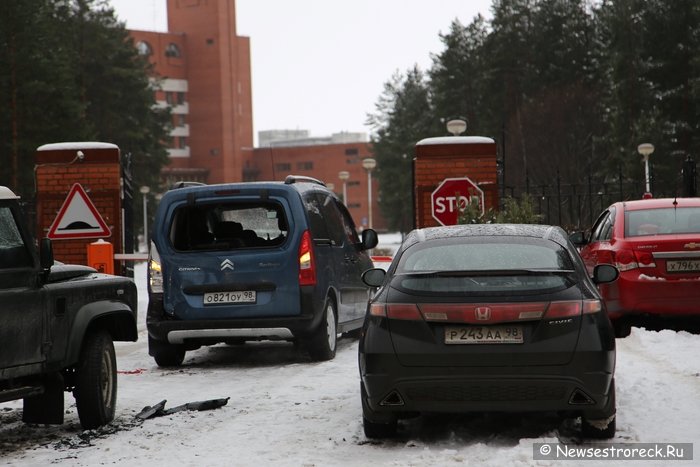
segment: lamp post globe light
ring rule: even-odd
[[[372,158],[365,158],[362,162],[363,168],[367,171],[368,181],[368,227],[371,228],[373,227],[372,212],[372,172],[376,166],[376,160]]]
[[[446,122],[446,127],[448,132],[455,136],[458,136],[465,131],[467,127],[467,123],[464,119],[460,118],[454,118],[456,119],[451,119]]]
[[[350,173],[347,171],[340,171],[338,174],[339,179],[342,181],[343,185],[343,201],[346,206],[348,206],[347,191],[347,181],[350,177]]]
[[[144,245],[146,245],[146,252],[148,249],[148,223],[147,208],[148,198],[147,196],[150,191],[150,187],[146,186],[141,186],[139,190],[142,195],[143,199],[143,217]]]
[[[651,193],[650,182],[649,156],[653,153],[655,148],[652,144],[648,143],[643,143],[638,146],[637,150],[643,157],[644,162],[645,166],[645,193]]]

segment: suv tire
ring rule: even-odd
[[[324,308],[324,317],[314,333],[309,340],[307,346],[308,351],[312,359],[316,361],[324,361],[333,359],[335,357],[337,344],[337,316],[334,302],[329,296],[326,300]]]
[[[87,336],[80,354],[77,370],[74,394],[78,413],[82,428],[91,429],[107,424],[114,419],[117,391],[117,377],[115,352],[111,336],[106,331],[101,331]]]
[[[185,354],[186,352],[184,346],[180,345],[175,345],[155,340],[149,336],[148,340],[149,348],[149,354],[153,356],[156,363],[159,367],[176,367],[181,365],[184,360]]]

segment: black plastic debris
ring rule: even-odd
[[[187,403],[169,409],[165,409],[166,399],[152,406],[146,406],[135,417],[141,420],[145,420],[150,418],[168,415],[183,411],[202,411],[216,409],[225,406],[230,398],[226,397],[227,398],[214,399]]]

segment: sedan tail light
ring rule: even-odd
[[[620,271],[626,271],[641,268],[651,268],[656,267],[652,252],[626,249],[615,251],[610,250],[602,252],[598,255],[598,262],[612,264],[617,267]]]
[[[484,325],[497,323],[535,321],[543,319],[556,319],[579,316],[583,314],[595,313],[602,310],[602,303],[598,300],[577,300],[575,301],[566,301],[523,303],[473,304],[371,304],[370,309],[370,315],[392,319],[434,322],[479,324]]]

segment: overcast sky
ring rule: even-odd
[[[370,129],[365,123],[367,114],[373,112],[384,85],[396,71],[403,72],[417,64],[425,72],[432,64],[430,56],[444,50],[438,34],[447,32],[454,18],[466,25],[479,13],[489,19],[491,0],[237,0],[237,35],[251,38],[251,53],[254,129],[257,142],[257,131],[273,129],[309,129],[311,136],[326,136],[340,131],[369,133]],[[162,31],[167,30],[166,0],[109,0],[117,15],[131,29]]]

